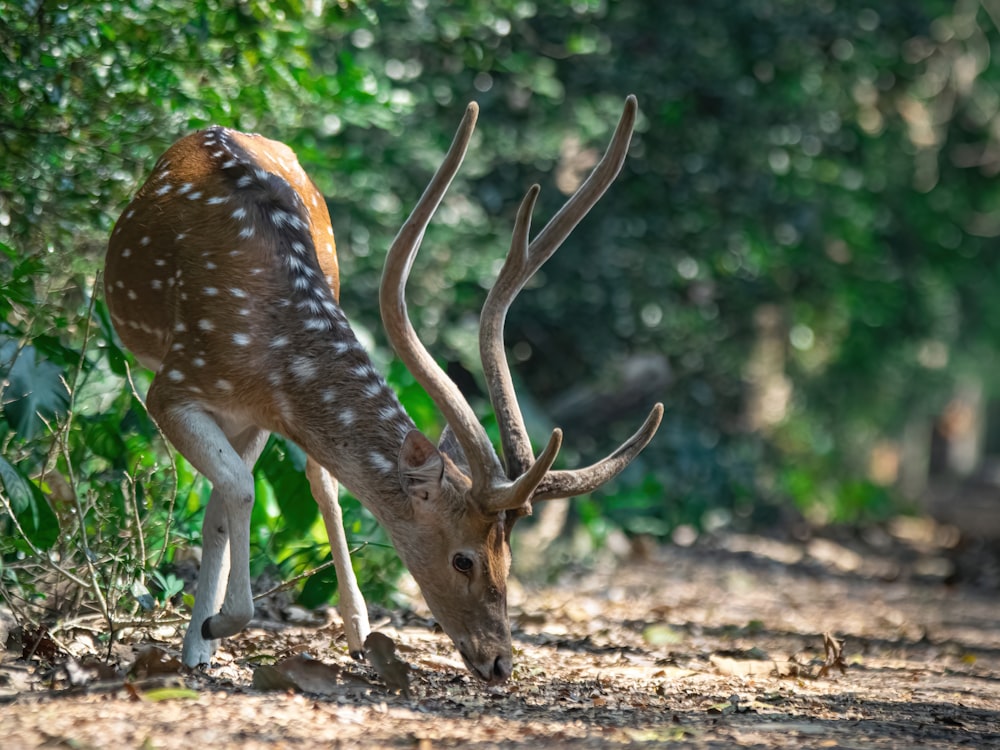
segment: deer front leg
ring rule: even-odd
[[[312,492],[321,512],[327,532],[331,550],[331,554],[338,577],[339,612],[343,621],[349,651],[355,659],[362,659],[364,654],[364,642],[370,631],[367,608],[353,570],[343,524],[342,512],[338,498],[338,483],[328,471],[309,456],[306,467],[306,473]]]

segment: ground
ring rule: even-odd
[[[1000,611],[994,583],[963,573],[941,549],[934,527],[902,522],[874,535],[789,541],[729,535],[683,547],[645,548],[616,565],[566,573],[548,585],[514,585],[510,597],[516,666],[512,680],[504,686],[484,686],[469,678],[446,637],[417,614],[376,616],[374,625],[396,643],[399,655],[410,665],[409,697],[387,689],[373,668],[348,659],[334,613],[317,627],[260,622],[239,637],[225,641],[216,664],[203,673],[177,674],[171,661],[180,639],[168,628],[140,633],[142,641],[115,653],[132,676],[104,675],[81,659],[44,662],[8,652],[0,668],[0,745],[9,750],[37,747],[239,748],[378,747],[576,747],[801,748],[909,748],[1000,747]],[[287,669],[275,683],[274,667]]]

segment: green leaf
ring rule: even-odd
[[[7,382],[2,394],[4,416],[20,438],[30,440],[45,429],[45,422],[65,415],[69,400],[69,393],[62,378],[63,369],[48,361],[39,359],[35,347],[28,345],[20,347],[18,341],[5,336],[0,342],[0,376]]]
[[[113,415],[102,415],[95,418],[89,418],[85,420],[84,434],[86,446],[95,454],[113,461],[125,453],[126,445],[121,433],[121,422]]]
[[[273,489],[277,503],[281,510],[282,520],[286,529],[301,538],[309,531],[318,516],[318,508],[312,497],[310,488],[304,472],[306,458],[304,452],[297,446],[283,439],[274,437],[258,465],[258,470],[263,472]]]
[[[22,475],[20,471],[4,457],[0,455],[0,478],[10,502],[12,511],[27,539],[38,548],[48,549],[55,543],[59,534],[58,521],[42,492]]]
[[[331,567],[309,577],[306,582],[297,600],[303,607],[314,608],[329,602],[338,589],[338,582],[335,569]]]
[[[195,690],[184,688],[157,688],[145,692],[141,694],[142,699],[149,702],[161,702],[169,700],[197,700],[200,694]]]

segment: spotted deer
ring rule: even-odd
[[[123,343],[154,375],[147,397],[148,410],[171,443],[213,485],[203,524],[203,552],[192,616],[181,657],[187,666],[208,664],[219,639],[240,632],[253,616],[248,542],[254,493],[252,469],[270,432],[278,433],[297,443],[308,456],[306,473],[325,522],[340,584],[340,607],[349,651],[360,659],[369,628],[365,604],[353,574],[337,498],[339,482],[349,489],[385,528],[431,610],[473,674],[487,682],[504,682],[512,672],[512,650],[506,603],[511,528],[537,501],[589,493],[622,471],[651,440],[663,415],[658,403],[638,431],[609,456],[582,470],[551,470],[563,436],[556,428],[537,458],[527,434],[504,353],[503,330],[508,307],[532,275],[550,257],[618,175],[628,149],[638,104],[630,96],[607,152],[595,171],[530,243],[530,218],[540,189],[533,185],[519,207],[509,253],[481,312],[480,350],[487,388],[500,426],[502,461],[469,404],[419,340],[408,317],[404,288],[426,227],[461,164],[477,119],[478,107],[470,103],[446,156],[388,251],[380,289],[380,308],[386,334],[397,354],[440,409],[447,425],[437,447],[417,429],[391,388],[373,366],[338,304],[339,279],[333,232],[325,201],[285,144],[215,126],[180,139],[161,158],[115,226],[109,244],[104,281],[110,316]]]

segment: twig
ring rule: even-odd
[[[18,600],[23,600],[25,604],[29,604],[26,599],[10,591],[6,585],[4,577],[0,576],[0,598],[12,612],[16,621],[21,624],[26,623],[37,624],[29,614],[27,610],[15,603]]]
[[[87,582],[62,567],[53,561],[41,550],[34,544],[19,522],[7,497],[4,492],[0,491],[0,503],[13,524],[18,534],[26,543],[34,556],[46,563],[44,564],[60,575],[82,587],[87,588],[88,586]]]
[[[123,621],[116,622],[116,631],[121,631],[128,628],[149,628],[164,625],[177,625],[189,623],[189,618],[178,615],[172,615],[161,619],[147,619]],[[81,617],[70,620],[64,621],[53,627],[52,632],[68,631],[74,629],[86,630],[94,632],[103,632],[103,628],[99,625],[93,625],[88,621],[104,619],[99,614],[91,617]]]
[[[268,590],[254,596],[254,601],[257,601],[290,588],[302,580],[325,570],[334,565],[334,561],[330,560],[316,567],[299,574],[291,579],[287,580]],[[364,542],[358,547],[350,551],[352,555],[368,546],[368,542]]]
[[[133,396],[144,408],[158,434],[167,447],[166,453],[171,467],[171,475],[173,479],[173,487],[168,504],[162,545],[152,568],[157,568],[161,565],[167,550],[175,505],[179,488],[179,483],[176,462],[173,452],[165,435],[156,421],[149,413],[144,401],[136,388],[131,369],[126,361],[126,378]]]
[[[126,473],[123,479],[123,494],[125,494],[125,489],[128,488],[128,495],[132,509],[135,528],[135,533],[139,548],[138,557],[144,569],[147,562],[145,542],[144,537],[136,492],[136,482],[134,477],[130,474]]]
[[[82,371],[91,332],[93,313],[100,273],[95,276],[85,319],[84,336],[81,348],[81,356],[73,375],[71,383],[67,385],[69,400],[65,423],[56,436],[66,468],[78,516],[78,523],[85,561],[91,580],[91,586],[100,608],[112,633],[114,629],[113,617],[101,588],[97,571],[93,562],[86,529],[85,513],[81,502],[72,464],[69,447],[66,440],[73,419],[76,395],[76,388]]]

